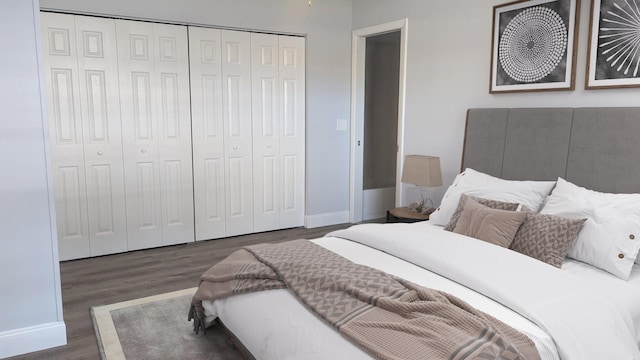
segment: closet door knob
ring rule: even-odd
[[[141,151],[142,153],[146,153],[147,151],[147,149],[146,148],[142,148]]]
[[[267,144],[266,148],[267,147],[269,150],[271,148],[271,144]]]
[[[235,144],[233,147],[233,150],[237,150],[238,148]]]
[[[103,152],[101,151],[97,151],[97,155],[100,156],[104,155],[103,154]]]

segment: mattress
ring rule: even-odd
[[[635,334],[638,347],[640,347],[640,265],[634,265],[629,279],[625,281],[609,273],[579,261],[571,259],[566,259],[563,265],[562,269],[578,278],[593,287],[607,294],[612,300],[617,302],[629,311],[632,320],[635,328]]]
[[[257,359],[333,359],[337,358],[362,359],[371,359],[369,355],[337,332],[330,326],[307,310],[289,290],[271,290],[263,292],[244,294],[221,300],[203,302],[208,322],[212,322],[217,316],[236,335]],[[548,334],[530,321],[496,302],[470,289],[429,271],[373,248],[357,243],[334,237],[327,237],[313,240],[313,242],[337,253],[354,262],[381,269],[386,272],[434,289],[441,290],[464,299],[473,306],[501,320],[529,336],[535,344],[543,359],[559,359],[554,342]],[[255,325],[254,319],[262,319],[259,326]]]
[[[634,269],[631,281],[625,282],[583,263],[567,260],[561,270],[515,252],[444,230],[425,222],[410,224],[372,224],[355,226],[349,229],[335,232],[314,242],[355,262],[376,268],[424,286],[444,291],[461,298],[473,306],[503,321],[531,338],[543,359],[580,359],[623,358],[640,359],[637,328],[640,317],[639,293],[640,269]],[[336,358],[369,359],[369,355],[353,344],[312,313],[287,290],[270,290],[257,293],[243,294],[220,300],[203,302],[208,322],[219,317],[257,359],[332,359]]]

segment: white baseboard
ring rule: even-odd
[[[363,221],[384,218],[387,210],[395,207],[395,187],[391,187],[389,188],[384,188],[365,190],[363,192]]]
[[[327,213],[315,215],[311,215],[305,216],[305,228],[314,228],[333,225],[340,224],[349,223],[349,211],[342,211],[344,212]]]
[[[378,219],[386,218],[386,210],[381,212],[380,211],[376,212],[368,212],[363,214],[363,221]]]
[[[59,346],[66,345],[67,341],[66,336],[66,326],[64,322],[47,323],[8,331],[0,332],[0,359],[37,351]]]

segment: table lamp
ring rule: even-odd
[[[442,178],[440,164],[440,157],[421,155],[405,155],[403,170],[401,180],[404,183],[412,184],[420,188],[421,194],[421,201],[418,203],[413,203],[408,206],[410,210],[427,215],[435,210],[432,200],[424,197],[423,188],[442,186]]]

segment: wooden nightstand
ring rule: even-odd
[[[410,223],[415,222],[424,221],[429,219],[429,215],[424,215],[420,213],[410,211],[407,207],[397,207],[399,208],[394,208],[387,211],[386,223]]]

